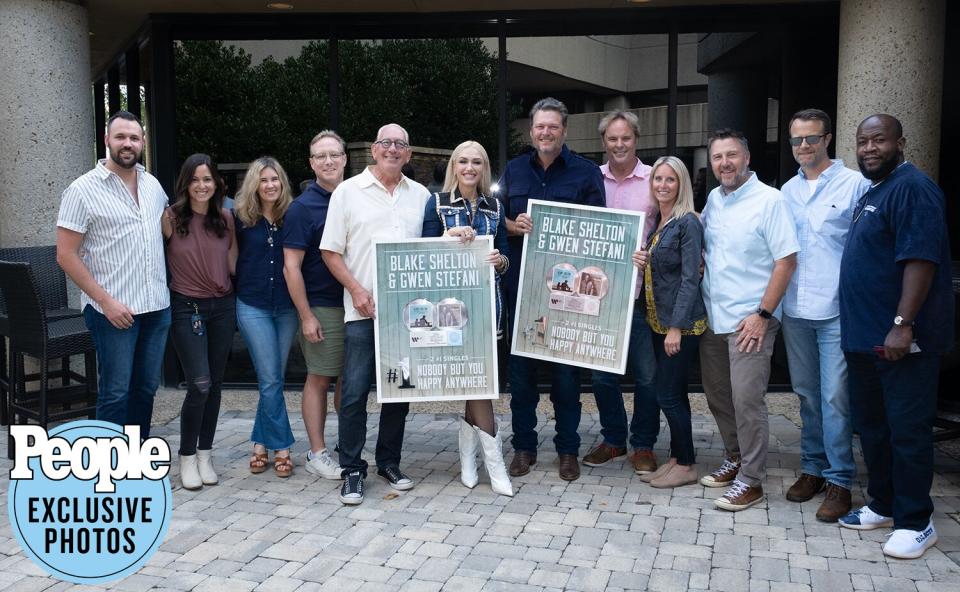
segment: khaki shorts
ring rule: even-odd
[[[320,324],[324,339],[317,343],[311,343],[305,339],[299,330],[297,335],[306,365],[308,374],[330,377],[338,377],[342,371],[344,359],[344,307],[318,307],[310,307]]]

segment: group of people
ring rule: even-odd
[[[695,212],[690,175],[682,160],[668,155],[647,166],[636,156],[640,122],[631,111],[609,112],[598,125],[607,161],[600,167],[566,147],[567,108],[554,98],[544,98],[530,112],[532,150],[509,162],[493,195],[490,161],[482,145],[468,140],[452,150],[441,191],[433,193],[401,173],[411,156],[409,133],[396,123],[381,127],[371,147],[374,164],[345,181],[346,143],[333,131],[322,131],[309,144],[309,163],[316,177],[296,200],[285,172],[275,158],[263,157],[250,164],[231,211],[223,207],[225,186],[209,156],[193,154],[182,165],[172,206],[158,183],[138,162],[145,138],[136,117],[123,111],[109,118],[105,140],[110,156],[65,189],[57,224],[58,261],[82,291],[82,306],[99,358],[98,419],[139,425],[146,438],[168,329],[188,386],[181,413],[180,476],[183,488],[196,489],[219,480],[210,457],[218,419],[222,380],[236,324],[249,350],[260,386],[249,471],[273,471],[280,478],[293,474],[293,435],[282,392],[287,354],[296,335],[308,366],[301,411],[310,444],[303,468],[327,479],[342,479],[340,501],[359,505],[364,497],[367,400],[375,375],[374,240],[446,236],[465,242],[489,234],[495,247],[486,260],[495,270],[497,335],[509,334],[517,298],[523,236],[533,230],[529,198],[646,212],[643,246],[631,258],[639,271],[627,360],[635,378],[633,417],[628,421],[617,374],[591,371],[603,438],[581,460],[596,467],[620,458],[651,487],[671,488],[694,484],[725,489],[715,506],[735,512],[762,502],[769,434],[765,398],[775,337],[783,330],[793,387],[802,401],[801,474],[785,497],[803,503],[826,491],[816,518],[854,529],[895,528],[883,551],[897,557],[918,557],[936,541],[929,493],[933,471],[932,429],[940,354],[952,347],[953,306],[943,194],[931,180],[905,160],[901,124],[889,115],[868,116],[856,130],[858,173],[826,154],[833,137],[830,117],[818,109],[800,111],[789,121],[789,141],[800,170],[778,191],[751,172],[748,139],[733,129],[714,130],[707,145],[710,165],[718,182],[701,214]],[[467,401],[459,432],[462,483],[471,488],[478,484],[480,458],[495,493],[514,495],[510,477],[523,476],[537,463],[538,374],[548,366],[560,479],[580,478],[580,367],[510,355],[509,375],[514,454],[508,469],[491,401]],[[701,476],[697,469],[687,386],[688,370],[698,354],[706,397],[727,451],[721,466]],[[416,486],[400,467],[407,403],[383,404],[375,452],[376,473],[398,491]],[[853,433],[860,433],[868,474],[869,505],[852,509]],[[333,382],[339,431],[336,461],[325,445],[327,394]],[[670,455],[660,463],[654,452],[662,410],[670,429]]]

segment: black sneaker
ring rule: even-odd
[[[363,502],[363,474],[357,470],[348,474],[344,480],[340,491],[339,498],[342,503],[348,505],[357,505]]]
[[[414,482],[401,471],[398,467],[390,466],[391,467],[379,468],[376,474],[387,480],[392,488],[399,491],[404,491],[412,489],[414,486]]]

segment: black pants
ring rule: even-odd
[[[171,336],[185,376],[187,391],[181,410],[181,440],[179,454],[184,455],[194,455],[197,448],[207,450],[211,448],[216,430],[221,400],[221,385],[236,326],[236,313],[235,298],[233,294],[224,297],[203,299],[194,298],[171,292],[171,309],[172,315]],[[201,316],[203,327],[203,336],[194,332],[192,316],[197,313]]]
[[[932,434],[935,415],[940,355],[924,353],[911,354],[895,362],[881,360],[874,354],[845,352],[848,367],[853,427],[859,434],[868,474],[868,494],[871,499],[870,508],[879,515],[894,517],[894,528],[920,531],[927,527],[934,509],[930,494],[933,478],[933,447]]]
[[[340,410],[338,414],[339,428],[339,461],[343,476],[358,470],[366,477],[368,464],[361,456],[366,438],[367,411],[366,407],[371,385],[375,380],[375,343],[373,320],[366,319],[345,323],[345,356]],[[377,468],[399,467],[405,428],[405,422],[409,409],[409,403],[390,403],[381,405],[379,429],[375,452]]]
[[[671,436],[670,454],[682,465],[693,465],[695,461],[695,451],[692,433],[692,422],[688,388],[688,373],[690,365],[699,354],[699,335],[682,335],[679,353],[669,357],[664,350],[665,335],[653,332],[653,345],[657,363],[655,386],[659,406],[667,420]]]

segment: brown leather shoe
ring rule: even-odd
[[[658,467],[657,460],[655,454],[652,450],[644,449],[637,449],[630,455],[629,459],[633,467],[636,474],[643,475],[656,471]]]
[[[626,456],[628,450],[624,447],[618,447],[610,445],[604,442],[601,442],[588,452],[582,460],[583,464],[592,467],[599,467],[604,465],[613,460]]]
[[[850,512],[851,508],[851,494],[850,490],[831,483],[827,483],[826,488],[826,495],[824,500],[816,513],[816,518],[820,521],[832,523],[837,522],[839,518]]]
[[[559,474],[560,478],[567,481],[572,481],[577,480],[580,476],[579,464],[576,455],[572,454],[558,454]]]
[[[531,466],[536,464],[537,460],[537,454],[533,452],[518,450],[515,454],[509,468],[509,474],[512,476],[520,476],[528,474],[531,470]]]
[[[787,500],[794,502],[805,502],[811,499],[817,494],[824,490],[827,481],[823,478],[804,473],[803,472],[797,480],[788,490],[785,496]]]

